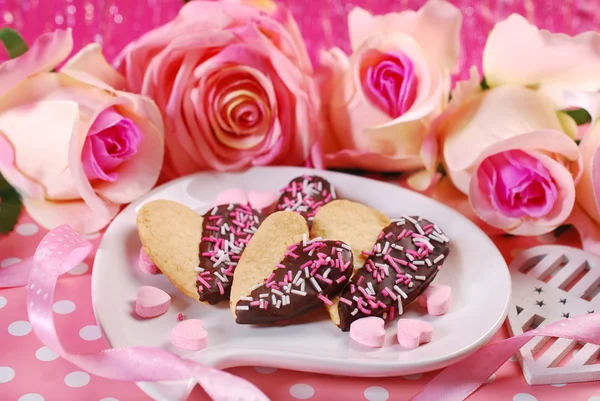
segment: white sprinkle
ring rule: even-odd
[[[370,290],[373,293],[370,295],[375,294],[375,292],[371,282],[369,282],[368,281],[367,286]]]
[[[399,316],[403,314],[403,309],[402,300],[400,299],[398,299],[398,304],[397,315]]]
[[[306,212],[308,211],[308,207],[303,205],[299,206],[296,210],[298,212]]]
[[[261,294],[260,293],[259,298],[268,298],[269,294],[265,293]]]
[[[228,240],[224,240],[224,252],[228,253],[229,251],[229,242]]]
[[[248,306],[237,306],[236,309],[239,310],[248,310],[251,308]]]
[[[325,278],[327,278],[329,273],[330,273],[331,269],[332,268],[327,268],[325,272],[324,272],[322,276]]]
[[[290,293],[291,287],[291,285],[287,285],[283,287],[285,288],[284,289],[286,293]]]
[[[329,256],[327,256],[325,260],[325,263],[328,264],[329,264],[330,260],[331,262],[331,257]]]
[[[443,256],[445,255],[441,254],[433,260],[433,263],[437,263],[443,259],[445,257]]]
[[[358,312],[358,308],[355,308],[351,313],[352,316],[355,316]]]
[[[405,273],[405,276],[412,279],[413,277],[411,274],[407,273]]]
[[[411,282],[409,282],[408,287],[411,288],[415,285],[414,284],[411,280]]]
[[[308,266],[304,268],[305,276],[307,279],[310,275]]]
[[[314,252],[314,249],[311,249],[311,251],[309,251],[308,255],[312,257]]]
[[[365,288],[366,293],[369,295],[374,295],[374,292],[369,288]]]
[[[391,247],[397,250],[402,251],[404,248],[401,246],[394,244],[392,244]]]
[[[196,268],[195,266],[195,271],[199,272],[203,272],[204,270],[202,267],[198,266]]]
[[[386,263],[383,267],[385,275],[385,276],[389,276],[389,268],[387,264]]]
[[[421,243],[426,245],[427,248],[431,251],[434,249],[430,242],[427,239],[423,238],[413,238],[413,242],[417,243]]]
[[[387,312],[384,312],[382,316],[382,317],[385,321],[387,318]]]
[[[255,285],[251,287],[251,290],[254,290],[259,288],[263,286],[264,285],[264,281],[263,283],[260,283]]]
[[[228,282],[228,278],[227,280],[226,276],[223,276],[217,272],[214,272],[214,275],[222,282]]]
[[[386,243],[384,245],[382,252],[383,254],[387,253],[387,252],[389,248],[390,244],[387,240]]]
[[[344,243],[342,243],[341,246],[342,247],[346,249],[347,250],[352,251],[352,248],[347,245]]]
[[[310,277],[310,280],[313,286],[317,291],[318,292],[322,292],[322,290],[318,283],[317,282],[314,277]]]
[[[332,196],[333,199],[336,199],[336,194],[335,189],[331,184],[330,188],[330,192]]]
[[[395,223],[399,223],[404,224],[405,222],[406,221],[402,218],[398,218],[390,220],[390,222]]]
[[[302,279],[300,287],[300,291],[305,291],[305,281],[306,280]]]
[[[423,219],[422,215],[421,217],[420,215],[418,218],[418,221],[422,221]]]
[[[307,236],[305,232],[303,235],[303,246],[306,246],[307,244]]]
[[[293,281],[293,284],[296,285],[297,285],[297,281],[298,281],[302,274],[302,272],[303,271],[299,270],[296,275]]]
[[[306,296],[307,294],[306,292],[300,291],[294,289],[290,291],[292,292],[292,293],[303,296]]]
[[[223,224],[220,228],[220,233],[221,235],[225,235],[225,227]]]
[[[425,259],[426,264],[430,267],[432,266],[432,265],[431,261],[427,258],[428,259]]]
[[[376,245],[377,253],[381,253],[382,252],[381,245],[382,244],[378,243]]]
[[[254,220],[257,225],[261,223],[260,222],[258,216],[254,216]]]
[[[407,220],[413,224],[416,225],[418,224],[418,222],[412,218],[408,216],[404,215],[401,217]]]
[[[229,211],[231,211],[234,207],[235,206],[231,203],[230,203],[227,209]]]
[[[406,256],[412,263],[414,261],[414,257],[410,254],[407,253]]]
[[[317,185],[318,191],[322,191],[322,183],[320,180]]]
[[[407,298],[407,294],[402,291],[396,284],[394,287],[394,291],[395,289],[402,297],[402,298],[406,299]]]
[[[433,233],[429,235],[429,239],[430,238],[436,241],[436,242],[443,243],[444,243],[443,239],[440,238],[434,235],[434,233]]]
[[[239,300],[245,301],[249,301],[249,302],[253,301],[253,298],[248,296],[244,296],[239,298],[241,299]]]
[[[256,232],[256,228],[252,227],[254,228],[248,229],[244,229],[243,232],[250,234],[254,234]]]
[[[217,213],[218,209],[218,207],[216,206],[212,209],[211,214],[211,215],[215,215]]]
[[[420,233],[418,234],[424,235],[425,233],[421,226],[418,224],[415,225],[415,226],[417,230]]]
[[[436,225],[433,226],[435,231],[440,234],[442,233],[441,229]]]
[[[425,262],[424,261],[418,260],[419,261],[414,261],[413,264],[417,266],[420,265],[425,265]]]
[[[264,299],[260,299],[260,309],[264,309]]]
[[[308,244],[315,242],[321,241],[324,239],[321,237],[316,237],[314,238],[309,241],[308,240]]]
[[[290,296],[288,295],[286,295],[285,298],[287,304],[289,305],[291,303],[290,300]]]
[[[272,288],[271,291],[272,293],[282,296],[284,295],[283,292],[280,291],[276,289]]]
[[[276,308],[280,308],[281,306],[281,302],[282,304],[281,300],[278,300],[276,306]]]
[[[357,302],[359,301],[359,298],[357,296],[353,296],[353,300]]]
[[[416,281],[417,280],[424,281],[426,280],[426,276],[425,276],[417,275],[419,276],[415,276]]]

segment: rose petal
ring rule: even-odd
[[[458,58],[460,50],[460,30],[462,22],[462,14],[457,8],[448,2],[433,0],[428,2],[417,11],[405,11],[398,13],[390,13],[380,16],[374,16],[367,11],[356,6],[349,14],[348,20],[350,39],[352,47],[355,51],[371,36],[380,33],[403,33],[415,39],[425,51],[432,63],[440,66],[448,71],[455,72],[458,67]]]
[[[403,171],[421,167],[421,159],[417,156],[391,156],[383,155],[377,152],[372,152],[349,149],[345,149],[335,153],[324,155],[325,163],[328,168],[355,168],[373,171],[385,172],[396,171]]]
[[[582,175],[577,187],[577,201],[591,218],[600,224],[600,201],[599,197],[600,189],[600,124],[596,123],[591,126],[588,130],[580,144],[581,159],[583,164]]]
[[[22,194],[32,197],[39,198],[44,198],[44,187],[21,173],[15,162],[15,153],[13,147],[6,137],[4,133],[0,130],[0,172],[7,181]]]
[[[559,109],[567,106],[564,101],[563,90],[578,90],[594,92],[600,89],[600,75],[596,72],[600,71],[600,34],[596,32],[586,32],[573,37],[563,34],[553,34],[544,30],[540,30],[520,15],[514,14],[507,19],[496,24],[490,33],[483,54],[483,69],[488,85],[495,86],[510,84],[534,87],[539,91],[550,97]],[[516,64],[513,60],[520,60]]]
[[[106,60],[103,55],[101,46],[97,44],[90,44],[82,49],[65,63],[61,69],[61,73],[77,75],[82,74],[89,75],[103,82],[110,87],[121,90],[125,89],[126,83],[125,78],[114,69]]]
[[[59,30],[39,36],[32,46],[26,53],[19,57],[0,64],[0,96],[14,88],[27,78],[38,73],[50,71],[65,59],[71,52],[73,45],[72,34],[70,29],[66,30]]]

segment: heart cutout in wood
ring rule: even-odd
[[[381,231],[371,252],[363,252],[368,257],[364,265],[351,279],[340,295],[338,309],[340,322],[339,327],[345,331],[349,330],[352,322],[358,319],[369,316],[377,316],[387,320],[392,320],[403,313],[403,308],[414,300],[429,286],[446,260],[450,250],[448,238],[437,225],[419,216],[404,216],[395,220]]]
[[[231,296],[231,308],[238,324],[264,324],[287,321],[303,315],[326,304],[332,304],[330,298],[340,292],[352,273],[352,252],[350,247],[340,241],[325,240],[320,238],[308,240],[308,227],[305,219],[297,213],[284,211],[272,214],[264,221],[243,253],[235,273]]]

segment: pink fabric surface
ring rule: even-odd
[[[26,292],[24,288],[0,290],[0,399],[27,401],[74,401],[91,400],[112,401],[141,401],[150,400],[134,384],[107,380],[82,372],[70,363],[55,356],[42,346],[31,330],[26,310]],[[260,367],[242,367],[228,370],[256,384],[271,399],[280,401],[303,399],[322,401],[335,399],[379,401],[398,401],[407,400],[420,391],[437,372],[402,377],[380,378],[349,378]],[[55,318],[59,335],[69,339],[67,351],[83,353],[98,351],[109,346],[101,336],[94,317],[90,294],[93,253],[82,264],[59,279],[55,304]],[[600,388],[597,382],[551,386],[528,386],[517,362],[511,360],[503,365],[490,383],[484,385],[468,400],[479,401],[495,400],[520,401],[558,401],[569,400],[600,401]],[[7,236],[0,237],[0,266],[4,267],[32,255],[36,246],[46,233],[27,214],[23,214],[15,230]],[[557,239],[551,235],[527,238],[497,236],[494,241],[508,261],[522,249],[542,244],[552,243],[579,246],[579,241],[574,231],[569,231]],[[198,387],[189,399],[193,401],[204,401],[210,399]],[[504,326],[491,342],[507,338],[507,331]],[[88,239],[97,247],[100,235]],[[37,394],[42,397],[23,397],[28,394]]]

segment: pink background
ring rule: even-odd
[[[89,376],[72,365],[53,356],[28,329],[24,289],[0,290],[0,400],[39,401],[135,401],[148,399],[134,384],[117,382]],[[30,44],[38,34],[57,28],[73,27],[77,48],[91,41],[103,42],[106,55],[111,59],[128,41],[144,32],[173,18],[182,3],[178,0],[0,0],[0,24],[19,30]],[[478,64],[487,33],[495,21],[502,19],[514,12],[520,13],[539,26],[557,32],[576,33],[597,28],[600,24],[600,5],[598,1],[556,0],[460,0],[452,2],[464,13],[462,75],[471,64]],[[348,378],[252,367],[230,370],[257,384],[273,400],[309,399],[314,400],[407,400],[425,385],[434,373],[404,377],[375,379]],[[419,7],[425,0],[280,0],[279,3],[288,5],[297,19],[313,56],[322,48],[337,45],[347,50],[346,14],[356,4],[377,13]],[[92,311],[90,296],[90,273],[93,258],[89,259],[61,280],[57,292],[56,320],[60,334],[69,338],[71,352],[88,352],[100,350],[108,345],[100,336]],[[530,387],[525,383],[517,363],[509,360],[470,400],[542,401],[549,400],[600,401],[600,386],[596,383]],[[15,231],[8,236],[0,236],[0,269],[31,255],[45,233],[24,213]],[[508,261],[522,248],[557,241],[551,234],[527,239],[502,237],[494,239]],[[560,238],[560,243],[576,245],[578,240],[571,231]],[[207,400],[200,390],[195,390],[193,400]],[[507,333],[505,327],[495,336],[494,341],[505,338]],[[91,241],[98,244],[98,236]],[[6,56],[0,51],[0,60]]]

